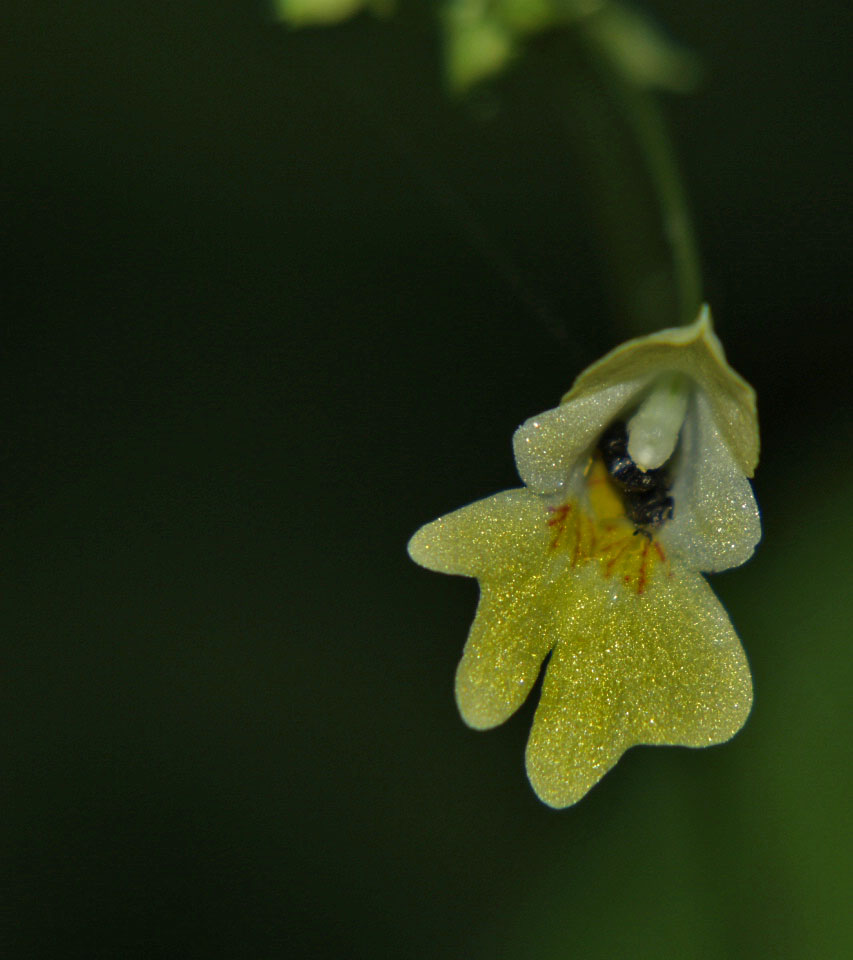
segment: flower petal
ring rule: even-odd
[[[758,458],[759,440],[754,391],[751,386],[728,365],[722,345],[714,333],[709,308],[704,305],[695,323],[689,326],[665,329],[620,345],[580,374],[570,390],[563,398],[563,404],[574,405],[614,384],[645,377],[647,381],[663,373],[678,371],[690,377],[709,398],[714,421],[741,472],[752,477]]]
[[[416,562],[436,571],[480,577],[481,599],[456,676],[456,699],[465,723],[479,730],[500,724],[520,706],[532,686],[553,640],[553,632],[548,626],[554,607],[554,578],[563,565],[548,559],[550,536],[548,505],[525,489],[515,489],[481,500],[424,526],[409,542],[409,553]]]
[[[456,674],[456,700],[464,722],[476,729],[487,729],[503,723],[525,700],[537,677],[542,663],[555,639],[551,621],[553,583],[542,583],[542,576],[533,576],[525,584],[510,580],[481,584],[481,596],[476,616]]]
[[[650,378],[646,376],[632,381],[605,386],[590,392],[570,403],[565,403],[528,420],[515,432],[513,442],[517,469],[523,481],[535,493],[541,496],[554,494],[565,490],[575,468],[586,455],[602,432],[647,384]]]
[[[617,761],[624,751],[636,744],[667,744],[700,747],[726,741],[741,728],[750,710],[752,697],[751,677],[745,654],[724,610],[702,577],[686,570],[658,580],[643,596],[609,590],[589,567],[575,581],[576,587],[564,603],[560,636],[547,671],[526,754],[528,777],[541,800],[554,807],[565,807],[578,801]]]
[[[751,486],[725,443],[712,415],[711,404],[706,396],[700,393],[695,396],[682,432],[680,462],[672,492],[676,506],[674,517],[661,531],[661,539],[668,548],[677,552],[691,568],[704,571],[719,571],[740,565],[749,559],[761,537],[760,516]]]
[[[437,572],[470,576],[499,573],[501,577],[516,576],[524,580],[532,566],[540,566],[549,541],[546,505],[526,489],[516,488],[493,495],[443,516],[419,529],[409,541],[408,553],[415,562]]]

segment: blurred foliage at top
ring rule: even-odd
[[[393,7],[393,0],[272,0],[274,12],[284,20],[294,26],[328,25],[341,22],[365,9],[381,14],[389,12]]]
[[[451,91],[459,93],[501,72],[521,55],[525,41],[537,34],[567,26],[579,27],[628,79],[642,86],[682,91],[692,89],[699,69],[694,58],[664,36],[648,16],[632,6],[612,0],[447,0],[435,8],[443,24],[446,81]],[[392,0],[274,0],[274,11],[286,22],[294,26],[325,25],[340,22],[366,9],[386,15],[393,9]]]
[[[697,58],[669,40],[648,15],[617,0],[449,0],[432,8],[440,21],[443,33],[445,85],[455,95],[466,95],[520,62],[526,46],[538,36],[568,33],[570,45],[539,93],[543,115],[567,83],[573,87],[569,104],[557,109],[554,117],[571,129],[578,152],[585,155],[593,228],[599,230],[612,278],[610,285],[627,333],[692,322],[702,299],[699,258],[677,166],[662,119],[648,90],[688,91],[694,87],[699,71]],[[323,25],[345,19],[374,4],[302,0],[279,0],[275,6],[277,16],[293,26]]]

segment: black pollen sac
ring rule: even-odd
[[[674,514],[674,500],[669,494],[670,477],[667,465],[643,472],[628,454],[628,435],[625,421],[613,421],[601,436],[598,446],[608,473],[621,493],[627,515],[637,528],[658,528]]]

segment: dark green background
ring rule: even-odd
[[[580,171],[565,125],[579,68],[554,69],[569,48],[546,40],[487,96],[455,105],[442,92],[436,27],[428,11],[409,2],[398,19],[293,35],[271,22],[261,2],[203,3],[5,3],[2,171],[7,316],[2,533],[4,619],[3,928],[4,957],[285,957],[659,958],[847,957],[853,950],[849,903],[851,525],[849,140],[848,4],[656,2],[651,7],[710,67],[702,93],[665,104],[694,204],[709,296],[733,364],[758,387],[765,453],[755,485],[765,514],[765,543],[748,567],[713,579],[751,656],[757,700],[749,725],[732,744],[706,751],[634,749],[577,808],[557,814],[535,800],[521,763],[532,704],[494,733],[472,734],[456,716],[451,681],[477,595],[473,582],[433,576],[409,563],[403,545],[416,527],[440,513],[516,483],[510,433],[525,418],[553,405],[581,368],[625,337]]]

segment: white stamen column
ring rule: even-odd
[[[673,454],[686,413],[690,390],[687,378],[679,373],[659,379],[627,423],[628,443],[628,454],[637,466],[644,471],[661,467]]]

